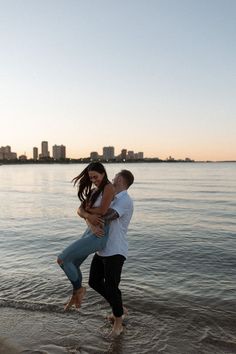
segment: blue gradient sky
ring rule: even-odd
[[[145,156],[165,158],[171,155],[177,158],[190,157],[197,160],[236,160],[236,69],[236,27],[235,22],[236,0],[47,0],[0,0],[0,146],[11,145],[13,151],[31,156],[33,146],[40,146],[42,140],[48,140],[50,148],[55,144],[65,144],[69,157],[87,157],[92,150],[102,153],[102,146],[114,145],[116,155],[123,147],[136,152],[143,151]]]

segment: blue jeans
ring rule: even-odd
[[[104,236],[98,238],[88,227],[80,239],[74,242],[62,251],[62,252],[58,257],[58,263],[65,273],[72,284],[74,289],[75,290],[79,289],[82,285],[82,274],[80,268],[80,266],[87,257],[91,254],[95,252],[103,249],[106,245],[108,237],[109,231],[109,225],[104,225]]]

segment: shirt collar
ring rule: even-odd
[[[115,198],[119,199],[120,198],[124,195],[127,194],[127,190],[124,190],[120,192],[115,195]]]

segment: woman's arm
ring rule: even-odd
[[[115,193],[113,185],[110,183],[106,185],[103,192],[102,199],[100,207],[90,208],[86,208],[86,211],[91,214],[97,214],[102,216],[105,215],[114,197]]]
[[[100,225],[104,223],[104,222],[100,216],[95,214],[94,215],[85,210],[85,209],[82,202],[79,208],[78,207],[77,214],[82,218],[83,218],[91,224],[96,225]]]

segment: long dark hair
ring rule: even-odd
[[[78,196],[79,200],[83,203],[87,200],[89,199],[91,206],[94,204],[99,195],[104,189],[105,186],[110,182],[108,179],[107,173],[102,163],[98,162],[91,162],[79,175],[72,179],[74,186],[78,185]],[[101,183],[95,192],[91,195],[92,187],[92,183],[90,180],[88,171],[95,171],[101,174],[104,173],[104,175],[103,179]]]

